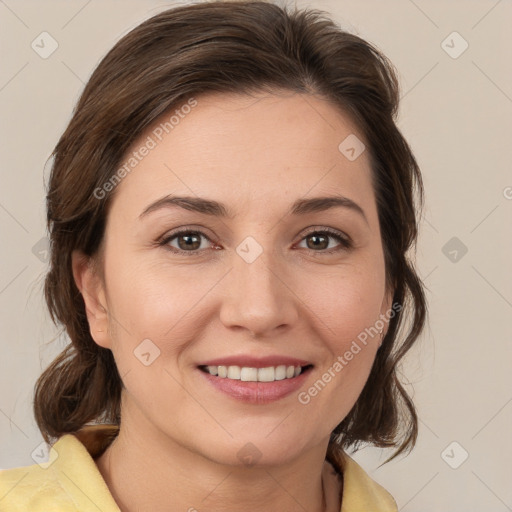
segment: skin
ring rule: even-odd
[[[96,462],[121,510],[183,511],[188,510],[257,511],[340,510],[338,480],[325,478],[329,503],[323,503],[322,485],[329,435],[353,407],[366,381],[381,340],[377,335],[306,406],[297,401],[297,392],[270,404],[245,404],[221,393],[208,383],[196,367],[202,361],[228,355],[287,355],[311,361],[314,367],[301,391],[306,390],[349,348],[353,340],[391,307],[391,293],[386,293],[384,257],[367,150],[351,162],[337,148],[350,133],[365,141],[348,117],[324,99],[310,95],[276,92],[249,96],[213,94],[197,97],[198,105],[118,184],[108,216],[98,273],[80,252],[73,253],[73,269],[77,285],[83,294],[92,336],[98,345],[111,349],[125,386],[122,397],[122,423],[119,436]],[[199,196],[224,203],[235,217],[221,219],[175,207],[159,209],[139,219],[146,207],[167,194]],[[294,200],[336,194],[353,199],[364,211],[366,218],[351,209],[337,207],[321,212],[293,216],[287,213]],[[160,247],[154,241],[184,225],[204,233],[195,256],[174,254],[169,248],[188,250],[183,235]],[[352,238],[353,248],[347,249],[332,237],[315,246],[310,235],[328,227]],[[143,339],[149,339],[160,349],[160,355],[147,367],[133,353]],[[264,251],[250,264],[235,251],[247,236],[253,237]],[[261,457],[254,466],[246,466],[237,454],[248,442],[258,448]],[[132,147],[136,150],[155,127],[150,127]]]

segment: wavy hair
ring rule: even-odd
[[[343,449],[364,443],[397,448],[393,457],[414,446],[418,430],[416,410],[397,374],[398,365],[423,330],[427,311],[423,287],[409,255],[418,237],[418,216],[423,204],[423,188],[420,169],[410,148],[395,123],[400,97],[397,73],[390,61],[372,44],[342,29],[324,11],[289,9],[264,1],[221,1],[175,7],[151,17],[122,37],[100,62],[84,88],[69,123],[53,151],[53,161],[47,189],[47,224],[50,240],[50,267],[45,279],[44,292],[51,319],[65,328],[71,342],[40,376],[35,386],[34,405],[35,420],[47,443],[65,434],[75,432],[91,421],[120,424],[120,399],[123,385],[111,351],[97,345],[90,335],[84,302],[72,276],[71,253],[77,249],[94,259],[103,238],[112,192],[99,201],[94,192],[113,176],[128,148],[158,117],[191,98],[207,92],[236,93],[279,90],[320,95],[347,114],[364,135],[370,160],[385,259],[386,285],[401,308],[392,318],[365,385],[353,408],[332,433],[326,457],[335,459]]]

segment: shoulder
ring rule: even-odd
[[[101,510],[105,512],[120,512],[115,503],[93,459],[94,452],[74,434],[65,434],[50,448],[49,462],[0,471],[0,512],[46,512],[50,509],[54,512],[84,512]]]
[[[37,464],[0,471],[0,512],[21,512],[29,511],[37,512],[45,510],[51,498],[52,506],[55,505],[54,511],[78,512],[71,498],[61,484],[62,475],[53,467],[54,463],[45,464]]]

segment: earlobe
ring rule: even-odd
[[[72,270],[75,283],[83,298],[91,336],[98,345],[105,348],[111,348],[111,342],[108,328],[109,324],[108,313],[104,305],[106,305],[104,289],[104,285],[101,277],[95,269],[91,258],[80,251],[75,250],[72,254]]]

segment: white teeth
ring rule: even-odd
[[[296,377],[300,374],[302,370],[301,366],[292,366],[280,365],[276,367],[254,368],[250,367],[228,366],[206,366],[206,370],[212,375],[222,378],[227,378],[235,380],[258,382],[272,382],[276,380],[282,380]]]
[[[265,368],[259,368],[258,371],[258,381],[261,382],[273,382],[275,379],[275,371],[274,367],[267,367]]]
[[[240,380],[245,381],[257,381],[258,379],[258,369],[254,368],[244,367],[242,367],[240,372],[241,378],[240,376]]]
[[[229,366],[227,369],[227,378],[235,380],[240,380],[241,374],[240,367],[236,366]]]
[[[278,380],[282,380],[286,378],[286,366],[282,365],[279,366],[275,368],[275,379]]]

